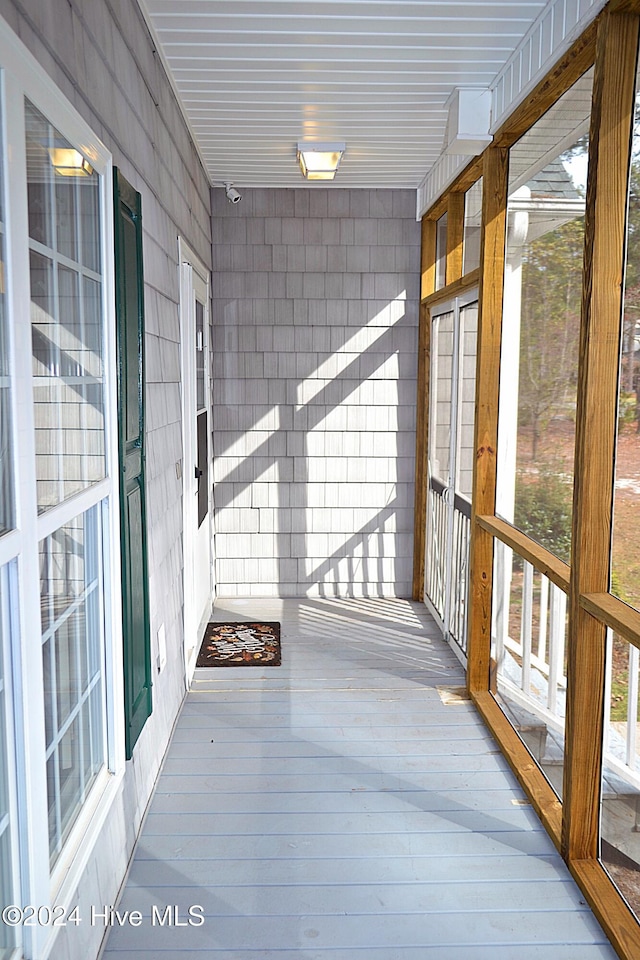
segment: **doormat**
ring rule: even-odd
[[[196,664],[197,667],[249,666],[281,666],[280,629],[280,622],[252,622],[220,623],[210,622],[207,626]]]

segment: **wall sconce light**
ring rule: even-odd
[[[92,166],[80,152],[73,148],[61,148],[55,147],[49,149],[49,153],[52,165],[58,175],[71,177],[74,176],[88,176],[92,175],[94,171]]]
[[[303,176],[309,180],[333,180],[346,147],[345,143],[333,143],[299,142],[297,146],[297,158]]]

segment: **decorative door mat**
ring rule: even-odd
[[[220,623],[210,622],[207,626],[196,664],[197,667],[250,666],[281,666],[280,629],[280,622],[250,622]]]

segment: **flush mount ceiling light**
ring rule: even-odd
[[[297,144],[297,158],[303,176],[309,180],[333,180],[345,149],[345,143],[331,143],[303,142]]]
[[[94,171],[92,166],[80,152],[73,148],[63,148],[55,147],[49,149],[49,153],[51,161],[56,173],[61,176],[90,176]]]

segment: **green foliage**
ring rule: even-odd
[[[613,679],[611,689],[611,704],[610,721],[627,721],[628,699],[628,682],[626,677],[622,679]]]
[[[519,529],[556,555],[560,559],[566,562],[570,562],[572,505],[572,496],[571,485],[559,475],[559,471],[550,464],[544,464],[536,477],[519,473],[516,481],[515,502],[515,524]]]
[[[625,278],[625,285],[627,289],[634,287],[640,282],[640,160],[636,157],[631,164],[629,192],[629,200],[627,220],[627,258]]]
[[[522,268],[522,315],[520,348],[519,422],[532,428],[532,459],[537,460],[538,441],[553,416],[572,416],[575,406],[584,234],[584,218],[577,217],[536,239],[528,245]]]
[[[621,391],[619,396],[618,417],[618,427],[620,428],[624,425],[633,423],[636,419],[636,410],[637,402],[635,392],[629,392]]]
[[[619,573],[614,568],[611,573],[611,593],[620,599],[624,600],[625,598],[621,585]]]

